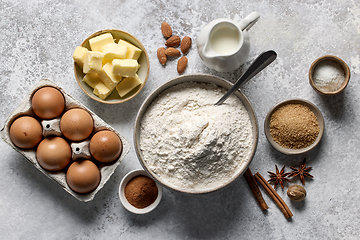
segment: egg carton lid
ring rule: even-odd
[[[66,93],[63,89],[47,79],[42,79],[26,95],[18,106],[10,115],[5,122],[0,132],[0,136],[4,141],[21,154],[40,171],[49,178],[58,184],[67,192],[80,201],[87,202],[93,200],[96,194],[105,184],[109,179],[130,149],[130,145],[128,141],[112,127],[106,123],[98,116],[70,95]],[[31,98],[34,92],[40,88],[45,87],[46,86],[51,86],[56,88],[61,91],[65,99],[66,104],[64,112],[72,108],[82,108],[90,113],[94,122],[94,129],[93,133],[103,130],[109,130],[118,135],[122,142],[123,146],[122,152],[118,159],[112,163],[108,164],[104,164],[97,162],[96,163],[100,170],[101,174],[101,180],[97,188],[92,192],[85,194],[80,194],[73,191],[67,184],[65,171],[52,172],[48,171],[41,167],[37,161],[35,149],[21,149],[14,145],[10,139],[9,130],[13,121],[20,116],[25,115],[36,117],[31,107]]]

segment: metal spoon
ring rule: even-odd
[[[250,66],[245,72],[230,89],[215,105],[219,105],[223,103],[228,97],[242,85],[245,83],[266,67],[272,62],[276,59],[277,55],[275,51],[271,50],[264,52],[257,57]]]

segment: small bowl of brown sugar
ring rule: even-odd
[[[266,137],[270,144],[277,150],[285,154],[291,155],[304,153],[312,149],[317,146],[321,139],[324,131],[324,119],[319,109],[309,101],[301,99],[288,99],[290,100],[283,101],[277,104],[270,110],[265,119],[264,128]]]
[[[339,93],[345,89],[349,82],[350,78],[350,70],[347,64],[343,60],[338,57],[330,55],[326,55],[318,58],[312,64],[309,71],[309,82],[315,91],[321,94],[326,95],[335,95]]]
[[[162,187],[156,182],[152,179],[146,171],[138,169],[130,172],[124,176],[120,184],[119,189],[119,194],[120,200],[124,207],[129,211],[133,213],[140,214],[144,214],[149,212],[155,209],[161,200],[162,196]]]

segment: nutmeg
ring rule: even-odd
[[[287,194],[290,199],[294,201],[303,201],[306,196],[306,192],[305,188],[300,185],[293,185],[289,187],[287,191]]]

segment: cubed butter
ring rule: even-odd
[[[112,36],[111,33],[104,33],[106,34],[102,34],[93,38],[89,39],[89,44],[92,51],[101,51],[104,46],[109,43],[113,43],[114,41]]]
[[[133,59],[138,60],[142,52],[143,51],[139,48],[135,46],[127,41],[120,39],[118,43],[119,45],[123,45],[127,47],[128,49],[126,57],[128,59]]]
[[[101,71],[102,67],[103,54],[101,52],[97,51],[87,51],[85,54],[85,59],[83,67],[83,73],[87,74],[88,73],[97,73]]]
[[[118,76],[131,77],[135,77],[136,73],[138,69],[138,64],[137,60],[131,59],[114,59],[112,63],[113,70],[112,68],[112,70],[114,74]]]
[[[90,87],[95,88],[95,87],[101,80],[97,73],[90,73],[86,74],[83,78],[83,81],[89,85]]]
[[[106,63],[102,68],[101,72],[98,74],[102,81],[106,86],[108,88],[111,90],[114,89],[117,84],[122,80],[122,76],[118,76],[113,73],[113,68],[112,63]]]
[[[100,81],[94,88],[93,93],[97,96],[103,100],[104,100],[111,94],[114,89],[113,87],[113,89],[109,89],[104,83]]]
[[[116,86],[116,90],[117,90],[120,97],[122,97],[126,95],[131,91],[138,86],[142,84],[142,83],[138,75],[136,74],[135,73],[135,77],[127,77],[123,78],[123,80]]]
[[[114,43],[108,43],[102,48],[102,52],[104,56],[104,60],[108,61],[112,61],[114,59],[125,59],[126,57],[127,52],[127,48],[125,45],[121,45]]]
[[[107,60],[103,59],[102,64],[103,66],[108,63],[112,64],[112,60]]]
[[[88,50],[89,49],[79,46],[77,46],[74,51],[73,56],[72,56],[75,62],[79,67],[83,68],[84,63],[85,59],[85,54]]]

